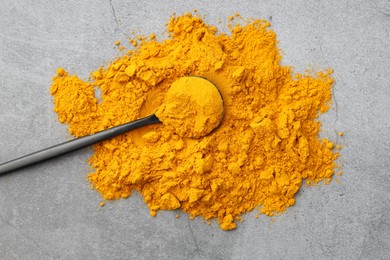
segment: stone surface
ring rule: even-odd
[[[214,221],[210,226],[197,219],[189,221],[187,216],[178,212],[162,212],[155,218],[151,217],[140,195],[136,194],[129,199],[110,202],[100,209],[100,196],[90,189],[85,177],[88,170],[86,160],[92,151],[88,149],[0,177],[0,259],[288,259],[388,259],[390,252],[390,134],[390,6],[389,0],[367,1],[311,1],[307,0],[291,1],[272,0],[256,1],[120,1],[116,0],[82,1],[44,1],[2,0],[0,4],[0,163],[71,138],[64,126],[57,122],[48,90],[56,68],[61,66],[86,78],[89,72],[108,62],[119,53],[114,44],[115,40],[125,41],[131,30],[147,35],[155,31],[161,39],[165,23],[172,12],[182,13],[196,8],[211,23],[217,24],[218,20],[226,21],[228,16],[238,12],[244,17],[264,18],[272,20],[273,28],[277,32],[281,47],[285,53],[283,62],[303,71],[310,64],[315,68],[333,67],[337,82],[334,88],[334,109],[322,117],[324,127],[322,135],[344,145],[339,162],[344,173],[329,185],[302,188],[297,197],[297,204],[279,217],[273,219],[263,216],[256,220],[254,212],[245,215],[245,221],[233,232],[222,232]],[[337,137],[338,130],[346,134],[342,137]],[[224,22],[218,28],[227,31]]]

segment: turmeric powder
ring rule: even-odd
[[[335,160],[339,155],[333,151],[333,142],[319,139],[320,123],[316,118],[329,109],[333,81],[330,70],[303,74],[294,73],[291,67],[280,65],[281,57],[275,34],[270,28],[270,22],[263,20],[249,20],[243,26],[229,21],[231,34],[219,33],[215,27],[207,24],[198,16],[187,13],[180,16],[172,16],[167,26],[168,39],[160,41],[153,37],[130,41],[136,48],[113,61],[109,66],[93,71],[91,81],[84,81],[59,68],[51,86],[51,91],[60,122],[68,124],[70,133],[77,137],[89,134],[137,119],[156,112],[163,103],[166,94],[173,82],[185,76],[201,76],[213,82],[221,91],[225,107],[223,121],[216,130],[200,139],[189,138],[178,134],[170,124],[151,125],[94,145],[94,154],[89,160],[92,170],[88,177],[92,187],[100,193],[104,200],[109,200],[129,197],[134,190],[141,193],[153,217],[160,210],[180,209],[189,214],[191,219],[199,215],[207,221],[216,217],[222,230],[236,229],[236,221],[241,219],[243,213],[257,209],[261,213],[271,216],[282,212],[295,203],[295,195],[300,188],[303,180],[313,183],[330,181],[336,167]],[[101,90],[101,103],[94,95],[95,87]]]
[[[184,137],[200,138],[208,134],[218,126],[222,119],[223,113],[223,101],[217,87],[207,80],[199,77],[182,77],[173,83],[167,93],[163,105],[157,110],[156,115],[163,123],[173,128],[173,131]]]

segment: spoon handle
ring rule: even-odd
[[[159,119],[153,114],[152,115],[139,119],[135,121],[124,124],[105,130],[86,136],[78,138],[41,150],[7,162],[0,165],[0,175],[11,171],[56,157],[74,151],[84,148],[97,143],[101,141],[109,139],[115,137],[131,130],[152,124],[159,123]]]

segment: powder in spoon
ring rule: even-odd
[[[223,116],[223,100],[216,86],[206,79],[199,77],[182,77],[172,83],[167,93],[162,106],[157,110],[156,115],[163,123],[172,129],[172,131],[183,137],[199,138],[207,135],[217,127],[221,121]]]
[[[295,73],[290,66],[280,66],[281,57],[275,34],[270,28],[270,22],[263,20],[242,21],[243,26],[229,21],[231,34],[218,33],[215,27],[207,24],[201,18],[188,14],[171,18],[167,26],[168,36],[166,40],[158,41],[156,37],[130,40],[138,47],[115,60],[109,65],[93,72],[91,81],[84,81],[61,70],[54,79],[51,91],[60,121],[69,125],[69,132],[75,136],[82,136],[128,122],[153,113],[160,107],[172,83],[184,76],[188,75],[205,77],[218,86],[223,95],[225,108],[223,121],[215,131],[200,139],[187,138],[177,134],[168,124],[152,125],[94,145],[94,153],[89,162],[92,168],[88,178],[92,186],[107,200],[129,197],[134,190],[140,192],[154,217],[159,210],[181,209],[192,217],[199,216],[207,220],[217,218],[221,229],[228,230],[236,228],[236,221],[242,219],[242,214],[255,209],[270,216],[281,213],[295,203],[295,196],[304,181],[309,183],[330,182],[336,166],[335,161],[338,155],[332,142],[318,138],[321,124],[318,120],[319,113],[325,113],[329,108],[333,81],[330,70],[303,74]],[[102,102],[98,102],[94,95],[94,88],[100,89]]]

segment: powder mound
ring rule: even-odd
[[[162,122],[168,126],[172,127],[173,131],[183,137],[199,138],[205,136],[215,129],[218,126],[222,119],[223,113],[223,100],[216,86],[206,79],[198,77],[183,77],[172,83],[172,84],[167,93],[163,105],[157,110],[156,115]]]
[[[165,124],[152,125],[94,145],[94,154],[89,161],[93,171],[87,176],[92,186],[107,200],[129,197],[134,190],[140,192],[154,217],[159,210],[170,210],[181,209],[192,217],[199,216],[207,220],[217,217],[220,227],[224,230],[234,229],[242,214],[255,209],[270,216],[280,213],[295,203],[295,195],[304,181],[314,183],[322,181],[329,182],[334,173],[336,153],[330,140],[319,140],[320,123],[317,117],[329,109],[333,80],[329,71],[301,74],[294,73],[291,67],[280,65],[281,56],[277,45],[276,34],[269,28],[270,22],[262,20],[250,20],[241,25],[230,23],[231,34],[218,33],[215,27],[206,24],[201,18],[188,14],[171,18],[167,26],[168,36],[166,40],[159,41],[155,38],[130,41],[137,48],[120,57],[107,66],[92,73],[92,80],[86,82],[60,69],[54,79],[51,90],[60,122],[68,124],[70,132],[75,136],[83,136],[152,114],[162,105],[167,92],[172,83],[184,76],[198,76],[206,78],[218,86],[223,96],[225,109],[223,121],[215,131],[200,139],[185,138],[177,134],[173,128]],[[101,103],[94,97],[94,88],[101,90]]]

